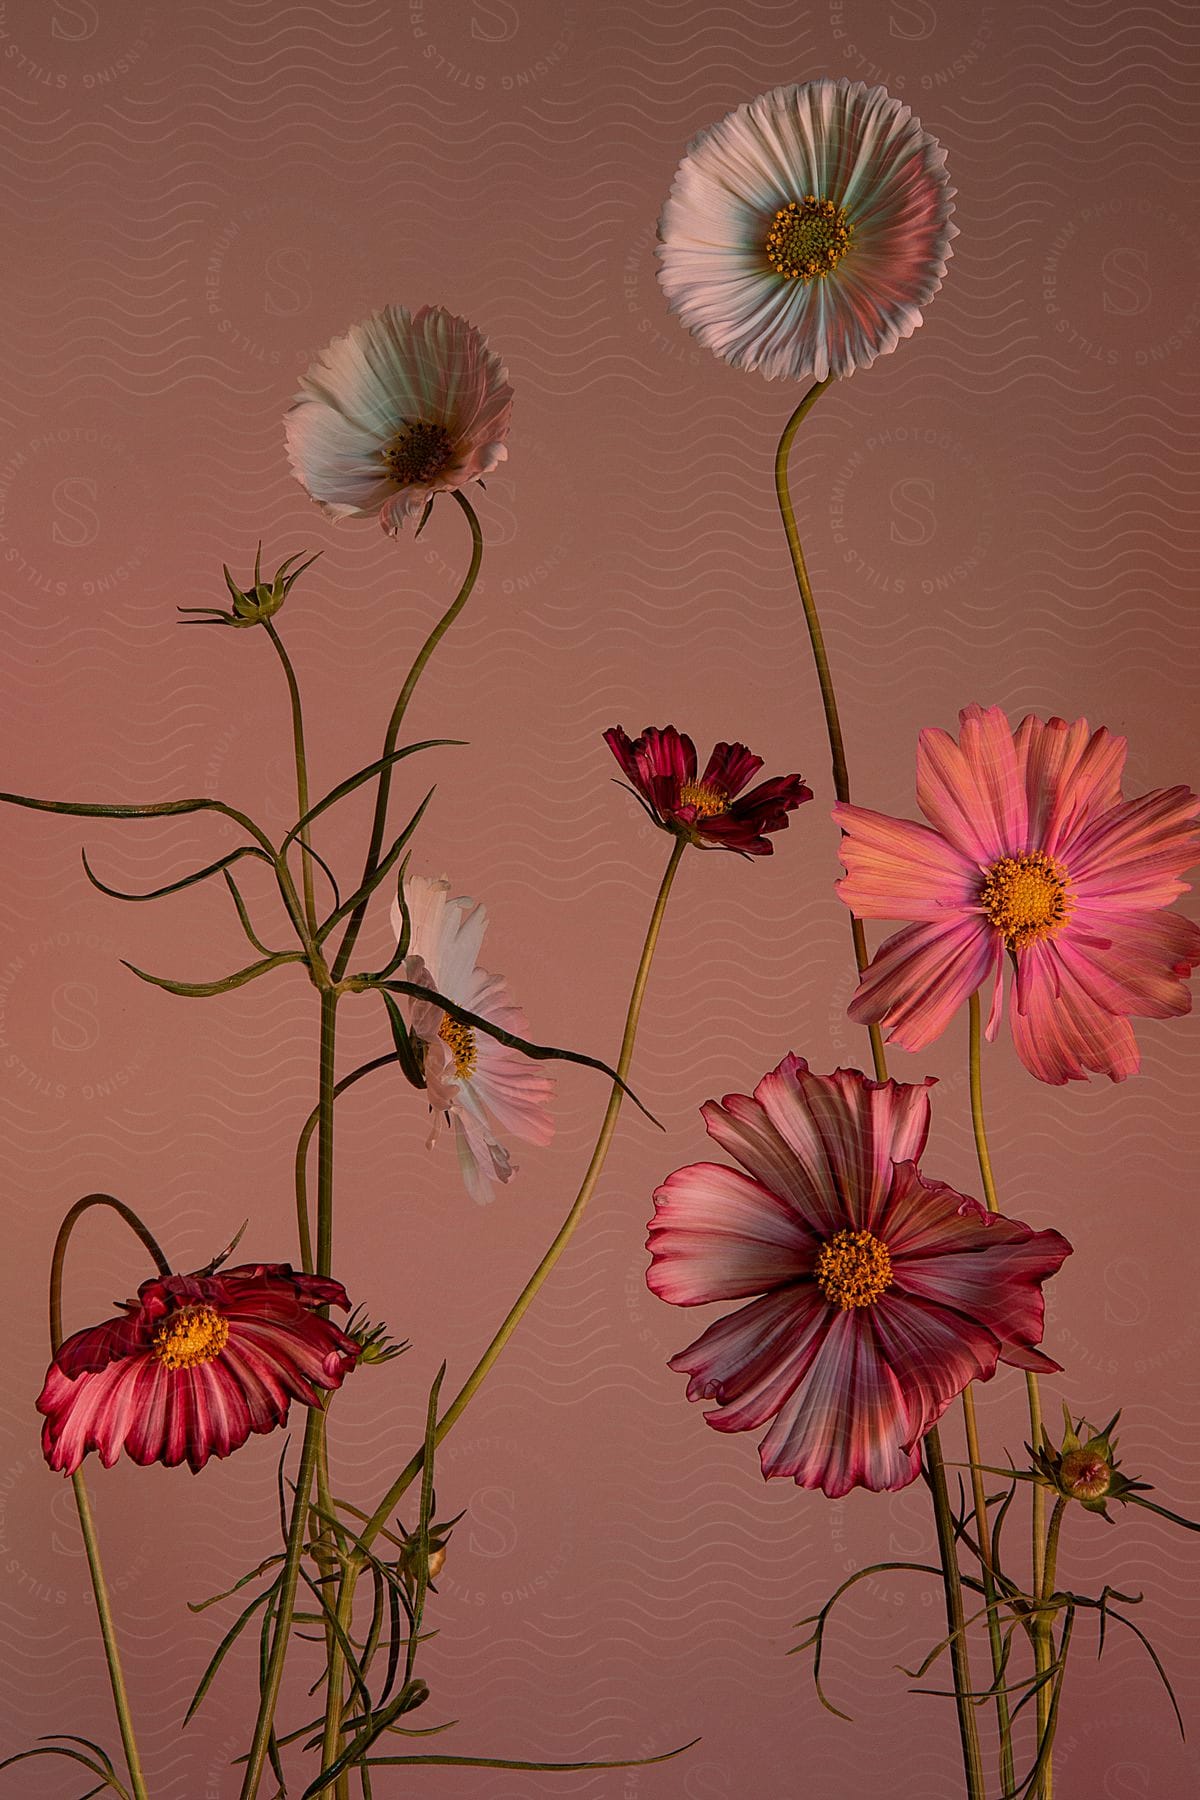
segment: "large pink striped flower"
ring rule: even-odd
[[[943,151],[902,101],[844,77],[778,87],[739,107],[691,141],[662,212],[659,278],[670,306],[699,340],[734,366],[790,378],[846,376],[890,351],[921,324],[923,308],[940,287],[957,229],[949,220],[953,207]]]
[[[988,1037],[1000,1026],[1004,951],[1015,969],[1015,998],[1009,1014],[1017,1053],[1034,1076],[1053,1085],[1086,1078],[1089,1069],[1121,1081],[1140,1066],[1130,1016],[1171,1017],[1191,1010],[1186,978],[1200,959],[1200,929],[1180,914],[1163,910],[1188,887],[1178,876],[1200,856],[1200,799],[1183,785],[1125,800],[1120,788],[1127,743],[1102,728],[1091,734],[1086,720],[1025,718],[1014,734],[1000,709],[970,706],[960,714],[960,742],[938,728],[919,734],[916,797],[929,825],[899,820],[846,803],[833,810],[845,833],[841,854],[848,871],[837,891],[856,915],[916,921],[882,943],[849,1007],[858,1023],[887,1022],[890,1040],[917,1051],[943,1032],[957,1008],[984,984],[991,983]]]
[[[1044,1372],[1058,1367],[1034,1347],[1043,1335],[1042,1282],[1057,1271],[1071,1247],[1062,1236],[995,1215],[916,1169],[930,1123],[927,1087],[869,1080],[853,1069],[819,1077],[791,1054],[748,1095],[733,1094],[701,1108],[708,1132],[742,1169],[706,1162],[679,1169],[656,1191],[648,1284],[665,1301],[687,1306],[759,1296],[712,1325],[669,1365],[689,1374],[688,1399],[718,1401],[706,1422],[724,1432],[769,1428],[759,1447],[763,1472],[839,1497],[854,1487],[899,1490],[919,1474],[921,1439],[970,1380],[991,1378],[999,1360]]]
[[[773,777],[744,793],[745,786],[763,766],[763,759],[751,753],[743,743],[717,743],[702,774],[698,775],[697,753],[692,739],[671,726],[660,728],[648,727],[632,741],[621,726],[608,729],[603,735],[641,803],[656,824],[699,845],[753,855],[770,855],[774,849],[765,834],[787,828],[789,812],[813,796],[798,774]]]
[[[285,422],[287,448],[294,475],[326,513],[335,518],[377,516],[385,532],[396,537],[407,519],[417,519],[432,496],[477,482],[506,459],[513,393],[500,359],[473,325],[439,307],[424,306],[415,313],[391,304],[332,342],[305,376]]]
[[[336,1281],[293,1271],[290,1265],[257,1263],[203,1273],[154,1278],[139,1286],[137,1300],[125,1301],[123,1316],[86,1328],[65,1340],[52,1362],[36,1406],[44,1416],[42,1447],[50,1468],[72,1474],[92,1449],[111,1468],[123,1448],[138,1465],[187,1463],[197,1473],[212,1455],[223,1458],[243,1445],[252,1433],[265,1433],[286,1421],[292,1398],[316,1406],[322,1391],[337,1389],[360,1355],[360,1344],[314,1310],[325,1305],[349,1306],[344,1288]]]

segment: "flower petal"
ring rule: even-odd
[[[689,1400],[717,1399],[720,1408],[705,1415],[706,1423],[725,1433],[757,1428],[773,1415],[805,1377],[834,1315],[812,1283],[802,1283],[753,1300],[739,1311],[715,1322],[691,1346],[669,1359],[670,1368],[692,1375],[686,1392]]]
[[[1011,1029],[1018,1056],[1034,1076],[1052,1085],[1063,1085],[1069,1080],[1086,1079],[1090,1070],[1119,1081],[1138,1071],[1139,1055],[1131,1026],[1126,1017],[1116,1016],[1096,1002],[1051,939],[1028,945],[1019,956],[1016,994],[1010,1010]]]
[[[971,907],[977,902],[980,888],[979,864],[965,855],[929,826],[893,818],[848,803],[835,806],[831,814],[844,832],[839,854],[848,872],[835,886],[840,897],[856,916],[914,920],[944,920],[947,911]]]
[[[961,1005],[989,979],[1000,979],[1002,940],[981,914],[948,915],[945,921],[908,925],[884,941],[864,973],[848,1009],[848,1016],[859,1024],[886,1022],[889,1040],[911,1051],[922,1049],[944,1031]]]
[[[919,1454],[902,1446],[912,1434],[912,1422],[901,1383],[878,1348],[871,1325],[857,1308],[831,1315],[818,1355],[813,1358],[802,1387],[794,1387],[759,1448],[763,1476],[791,1476],[799,1487],[821,1488],[829,1498],[840,1498],[856,1486],[893,1491],[907,1486],[919,1473]]]
[[[822,1239],[804,1223],[794,1208],[743,1173],[714,1163],[699,1163],[674,1171],[654,1193],[655,1216],[650,1225],[647,1246],[653,1258],[646,1278],[651,1290],[672,1304],[689,1305],[747,1297],[810,1277]]]

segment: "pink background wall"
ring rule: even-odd
[[[601,729],[673,720],[703,741],[745,735],[773,769],[801,769],[817,792],[765,864],[690,856],[667,922],[634,1078],[668,1131],[628,1117],[588,1219],[529,1321],[441,1457],[442,1511],[465,1508],[435,1608],[427,1722],[462,1719],[446,1749],[570,1759],[704,1743],[668,1767],[565,1777],[427,1770],[376,1792],[503,1800],[553,1794],[597,1800],[836,1800],[879,1787],[898,1800],[950,1800],[962,1781],[949,1703],[909,1696],[898,1672],[941,1633],[935,1592],[923,1578],[889,1576],[850,1599],[829,1655],[829,1688],[855,1726],[819,1708],[792,1627],[854,1563],[929,1551],[924,1490],[837,1504],[758,1477],[753,1439],[711,1433],[664,1361],[696,1324],[645,1291],[643,1237],[655,1181],[705,1150],[698,1103],[752,1083],[790,1047],[823,1070],[868,1054],[842,1012],[852,983],[822,723],[769,479],[776,436],[796,393],[731,370],[694,345],[665,311],[653,276],[654,219],[688,137],[764,87],[830,72],[885,81],[948,147],[962,231],[946,285],[914,340],[822,401],[795,452],[794,486],[841,693],[856,797],[909,814],[915,733],[971,700],[1101,721],[1130,737],[1129,792],[1194,779],[1200,240],[1185,181],[1197,162],[1197,17],[1179,2],[928,0],[639,0],[315,0],[9,0],[0,9],[5,235],[0,392],[0,571],[5,607],[1,785],[36,795],[137,801],[216,792],[279,826],[291,813],[288,722],[278,672],[262,635],[177,630],[174,606],[222,602],[221,566],[322,548],[282,621],[306,691],[318,790],[373,756],[399,675],[465,566],[462,522],[444,506],[419,544],[320,518],[287,474],[279,419],[302,370],[327,339],[382,302],[440,302],[475,319],[507,361],[517,393],[510,462],[480,502],[490,547],[481,589],[420,690],[412,730],[471,740],[443,753],[416,864],[489,903],[488,961],[510,976],[539,1035],[613,1055],[637,946],[667,847],[615,787]],[[31,1404],[46,1362],[43,1284],[57,1220],[79,1193],[109,1187],[143,1211],[181,1268],[201,1264],[249,1212],[248,1256],[293,1255],[290,1156],[315,1085],[315,995],[295,970],[218,1001],[184,1002],[137,984],[118,957],[187,979],[222,974],[243,950],[222,889],[124,909],[85,884],[78,844],[111,884],[149,888],[231,845],[218,821],[94,826],[0,810],[0,1167],[6,1210],[0,1465],[0,1712],[6,1749],[57,1729],[115,1738],[68,1487],[41,1465]],[[1200,1514],[1193,1204],[1200,1033],[1190,1021],[1140,1025],[1141,1077],[1053,1091],[1023,1074],[1005,1040],[986,1057],[994,1149],[1004,1209],[1070,1235],[1078,1251],[1054,1287],[1047,1346],[1068,1368],[1047,1390],[1097,1419],[1124,1405],[1127,1459],[1182,1510]],[[426,1386],[443,1356],[461,1379],[566,1209],[600,1117],[603,1082],[574,1070],[559,1081],[559,1135],[486,1210],[465,1199],[448,1154],[426,1155],[421,1103],[379,1075],[340,1103],[338,1276],[415,1348],[397,1364],[355,1376],[333,1415],[340,1489],[374,1498],[417,1443]],[[156,1800],[229,1796],[251,1709],[245,1656],[181,1739],[177,1722],[227,1613],[185,1611],[273,1548],[274,1438],[203,1474],[119,1466],[91,1478]],[[1145,1800],[1194,1792],[1197,1767],[1137,1646],[1118,1636],[1097,1667],[1087,1624],[1064,1704],[1059,1800]],[[1135,1589],[1193,1728],[1200,1725],[1200,1587],[1193,1541],[1142,1515],[1070,1521],[1064,1578]],[[893,1073],[940,1076],[927,1171],[975,1192],[960,1029]],[[97,1318],[147,1272],[130,1239],[98,1217],[83,1229],[67,1295],[69,1327]],[[980,1395],[992,1449],[1024,1435],[1017,1376]],[[387,1047],[367,1004],[344,1007],[344,1070]],[[360,857],[366,809],[346,806],[321,841],[346,870]],[[71,1775],[38,1763],[3,1778],[14,1795],[71,1793]]]

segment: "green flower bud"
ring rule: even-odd
[[[233,579],[227,566],[222,565],[224,579],[232,600],[232,609],[227,612],[217,608],[178,608],[180,612],[205,616],[186,619],[185,623],[218,624],[243,629],[265,622],[279,610],[295,582],[315,561],[320,552],[302,561],[304,553],[291,556],[281,564],[270,582],[264,582],[261,577],[261,542],[257,550],[253,582],[248,590],[241,589]]]

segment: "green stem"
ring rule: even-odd
[[[474,587],[482,561],[483,543],[480,524],[472,506],[461,491],[453,490],[453,497],[466,516],[472,534],[472,552],[469,567],[456,597],[429,634],[416,657],[397,698],[386,733],[383,756],[390,756],[395,750],[401,725],[421,674],[441,640],[464,608]],[[371,835],[361,885],[365,886],[378,866],[386,827],[391,771],[389,766],[380,771]],[[344,975],[360,931],[368,902],[365,898],[350,917],[332,968],[332,979],[337,982]]]
[[[576,1197],[560,1229],[451,1405],[439,1420],[433,1437],[439,1445],[472,1399],[572,1237],[602,1171],[615,1130],[623,1099],[622,1089],[613,1085],[594,1150]],[[628,1078],[644,995],[671,888],[687,842],[681,836],[674,845],[655,900],[630,997],[616,1072],[623,1082]],[[424,1463],[424,1449],[412,1458],[358,1535],[368,1549]]]
[[[266,1762],[290,1636],[301,1563],[305,1546],[310,1496],[314,1479],[322,1460],[325,1413],[322,1406],[314,1406],[308,1412],[269,1655],[261,1689],[258,1713],[241,1792],[241,1800],[255,1800]],[[337,992],[323,987],[320,997],[320,1035],[318,1081],[318,1113],[317,1274],[329,1275],[332,1240],[334,1087]]]
[[[99,1546],[83,1473],[77,1469],[71,1479],[101,1632],[111,1690],[134,1800],[149,1800],[135,1734],[113,1616],[99,1550]],[[52,1256],[49,1293],[49,1317],[52,1354],[56,1357],[63,1341],[62,1318],[62,1286],[67,1248],[76,1223],[91,1207],[104,1206],[114,1210],[132,1229],[152,1256],[161,1278],[171,1275],[171,1268],[155,1238],[134,1211],[112,1196],[98,1193],[83,1197],[70,1208],[59,1229]]]
[[[775,458],[775,488],[811,644],[824,712],[831,756],[834,791],[839,802],[849,802],[850,791],[839,712],[821,626],[795,518],[788,477],[788,464],[794,439],[801,423],[835,378],[831,376],[811,387],[795,408],[784,429]],[[851,914],[851,930],[856,966],[861,976],[870,961],[862,921]],[[878,1025],[868,1026],[876,1079],[887,1079],[882,1034]]]
[[[981,1059],[981,1004],[978,990],[969,999],[969,1067],[972,1125],[982,1185],[988,1210],[992,1213],[998,1212],[997,1193],[988,1144],[983,1106]],[[1032,1593],[1040,1597],[1045,1579],[1046,1542],[1045,1491],[1040,1482],[1031,1484],[1031,1535]],[[1028,1370],[1025,1375],[1032,1444],[1036,1451],[1042,1440],[1042,1414],[1038,1376]],[[1040,1614],[1032,1623],[1036,1671],[1042,1673],[1049,1665],[1050,1650]],[[1052,1700],[1051,1685],[1045,1682],[1036,1695],[1037,1720],[1039,1740],[1049,1721]],[[1052,1770],[1048,1759],[1037,1789],[1040,1800],[1051,1800],[1053,1780]]]
[[[974,1704],[968,1696],[972,1691],[961,1577],[957,1556],[957,1549],[938,1430],[934,1426],[925,1436],[926,1465],[933,1501],[950,1639],[950,1649],[968,1800],[984,1800],[985,1792],[981,1752]]]
[[[1041,1583],[1037,1591],[1043,1603],[1048,1602],[1054,1590],[1060,1530],[1067,1503],[1061,1495],[1056,1500],[1046,1537]],[[1053,1614],[1048,1611],[1038,1611],[1033,1620],[1035,1668],[1039,1675],[1047,1674],[1054,1662]],[[1048,1679],[1036,1695],[1037,1709],[1038,1741],[1040,1747],[1046,1733],[1054,1730],[1054,1685]],[[1040,1777],[1037,1791],[1042,1800],[1052,1800],[1053,1790],[1052,1753],[1048,1751]]]
[[[987,1618],[993,1677],[997,1690],[995,1698],[999,1741],[1001,1794],[1014,1792],[1015,1777],[1010,1710],[1007,1695],[1000,1686],[1004,1664],[1003,1637],[997,1605],[997,1594],[992,1564],[986,1498],[973,1385],[968,1384],[962,1395],[962,1399],[980,1556],[982,1585],[987,1606]]]
[[[293,666],[279,634],[269,617],[263,623],[282,666],[288,687],[292,718],[298,817],[303,819],[309,809],[309,796],[302,705],[298,683]],[[299,832],[303,866],[302,870],[304,913],[310,934],[315,932],[317,927],[312,860],[309,854],[309,839],[308,826]]]

